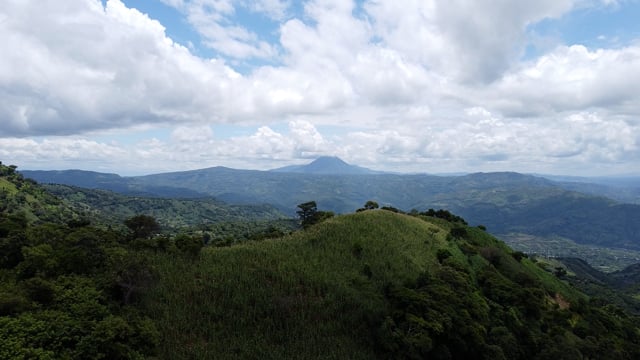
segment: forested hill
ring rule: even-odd
[[[183,188],[175,185],[167,187],[141,184],[133,177],[122,177],[116,174],[79,170],[44,171],[40,170],[21,170],[20,172],[28,178],[33,179],[42,184],[61,184],[90,189],[96,189],[107,190],[123,194],[134,196],[164,197],[167,198],[200,198],[209,194],[207,194]]]
[[[179,198],[175,199],[167,198],[132,196],[124,195],[105,190],[83,188],[71,186],[54,184],[43,184],[43,188],[66,202],[72,208],[92,218],[93,221],[113,226],[122,225],[125,220],[139,214],[145,214],[154,217],[162,227],[173,229],[199,228],[213,224],[232,222],[244,222],[269,221],[288,218],[282,213],[271,205],[230,205],[210,197],[206,198]]]
[[[114,226],[122,228],[124,220],[139,214],[145,214],[155,217],[162,227],[176,230],[229,222],[263,222],[287,218],[288,217],[271,205],[230,205],[210,197],[191,197],[196,193],[186,193],[190,196],[176,198],[152,197],[125,195],[105,190],[78,187],[56,184],[40,184],[16,171],[16,166],[5,166],[0,164],[0,210],[3,214],[19,218],[31,223],[53,222],[63,224],[75,221],[89,221],[96,225]],[[91,179],[123,179],[116,175],[92,173]],[[81,178],[80,182],[90,185],[88,178]],[[101,185],[100,181],[92,185]]]
[[[65,223],[79,218],[79,214],[62,201],[45,190],[34,181],[25,177],[16,171],[16,166],[9,166],[3,165],[0,161],[0,213],[13,219],[30,223],[52,222],[61,223]]]

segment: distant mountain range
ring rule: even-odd
[[[305,166],[279,168],[272,171],[239,170],[222,167],[131,177],[74,170],[64,171],[22,171],[25,176],[43,183],[54,183],[104,189],[130,195],[176,198],[212,197],[233,204],[269,204],[294,217],[297,204],[312,200],[317,202],[319,209],[345,213],[352,212],[369,200],[375,200],[382,206],[386,205],[405,210],[415,209],[419,210],[447,208],[462,216],[472,224],[484,224],[493,234],[519,233],[540,236],[561,236],[582,244],[594,244],[611,247],[640,249],[640,205],[620,203],[605,197],[568,190],[566,184],[552,181],[541,177],[508,172],[471,174],[462,176],[438,176],[423,174],[408,175],[371,173],[366,169],[350,165],[337,158],[321,158]]]

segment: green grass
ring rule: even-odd
[[[6,179],[0,177],[0,190],[2,190],[6,191],[11,195],[15,195],[18,191],[18,190],[14,184]]]
[[[442,266],[436,257],[437,249],[447,249],[452,255],[446,262],[468,272],[472,279],[489,264],[479,253],[474,255],[464,254],[459,245],[468,241],[448,237],[451,224],[437,219],[419,218],[382,211],[368,211],[334,218],[305,230],[280,238],[222,248],[205,248],[198,260],[179,258],[166,254],[156,254],[154,261],[159,280],[155,287],[149,291],[142,304],[149,316],[155,320],[163,337],[159,354],[161,358],[184,359],[285,359],[371,359],[379,356],[375,342],[376,332],[390,308],[385,292],[389,287],[415,283],[421,273],[437,273]],[[570,301],[584,297],[529,260],[515,261],[506,245],[477,228],[468,228],[469,246],[477,250],[493,247],[501,253],[500,272],[508,275],[522,273],[540,282],[551,298],[557,292]]]
[[[371,330],[372,324],[378,322],[385,310],[384,287],[391,283],[399,284],[412,281],[422,272],[439,265],[434,255],[435,249],[445,246],[445,231],[435,225],[407,216],[376,211],[368,213],[342,216],[284,238],[229,247],[205,249],[195,266],[183,260],[161,256],[155,258],[161,281],[148,298],[147,306],[153,318],[161,319],[161,331],[165,336],[161,353],[176,358],[206,358],[215,354],[215,358],[281,358],[366,359],[374,357]]]

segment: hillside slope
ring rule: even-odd
[[[632,358],[640,356],[640,334],[633,318],[612,308],[600,308],[590,305],[586,297],[534,263],[480,230],[432,218],[417,218],[381,210],[374,210],[335,218],[284,238],[217,249],[206,249],[194,265],[158,255],[155,265],[161,271],[160,281],[147,295],[142,305],[148,315],[156,320],[162,335],[160,357],[176,359],[204,358],[231,359],[263,358],[270,359],[405,359],[428,358],[473,359],[581,359],[584,353],[596,358]]]
[[[28,178],[33,179],[42,184],[61,184],[90,189],[97,189],[106,190],[133,196],[150,196],[170,198],[198,198],[208,195],[174,185],[167,187],[156,186],[145,184],[140,184],[135,177],[122,177],[116,174],[79,170],[22,170],[21,173]]]
[[[227,222],[237,222],[266,221],[284,219],[285,215],[270,205],[230,205],[212,198],[201,198],[179,199],[157,198],[124,195],[105,190],[91,189],[62,185],[42,185],[47,191],[65,201],[74,209],[91,217],[96,222],[101,222],[113,226],[122,225],[124,220],[139,214],[145,214],[154,217],[164,227],[175,229],[190,227],[200,227],[212,224]]]
[[[484,224],[493,234],[522,233],[545,237],[558,236],[572,240],[580,244],[590,244],[608,247],[640,250],[640,205],[616,203],[612,200],[568,191],[561,191],[545,197],[515,200],[517,194],[513,193],[514,201],[502,205],[491,201],[480,201],[463,204],[440,204],[441,206],[449,208],[477,224]]]
[[[16,167],[3,165],[0,161],[0,214],[11,217],[24,219],[27,223],[52,222],[59,223],[64,223],[78,218],[80,216],[75,211],[62,201],[49,193],[32,180],[24,177],[21,173],[16,172]]]
[[[640,264],[635,264],[618,271],[607,273],[600,272],[581,259],[575,258],[558,258],[553,260],[559,265],[556,269],[564,268],[567,274],[562,277],[566,279],[574,286],[598,301],[612,303],[636,315],[640,314]]]

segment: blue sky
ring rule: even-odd
[[[581,44],[591,48],[624,46],[637,41],[640,37],[640,22],[638,18],[640,14],[640,2],[632,1],[619,5],[602,5],[594,7],[584,7],[559,18],[545,20],[531,26],[531,30],[543,36],[556,37],[565,44]]]
[[[9,0],[0,10],[0,53],[7,55],[0,58],[0,160],[27,169],[56,169],[77,168],[131,175],[219,166],[264,169],[308,162],[321,155],[336,155],[351,163],[381,170],[428,173],[498,171],[578,175],[640,174],[640,20],[640,1],[590,0],[491,1],[399,0],[354,1],[342,0],[63,0],[57,1]]]

